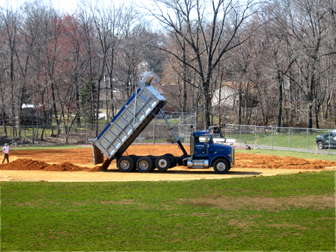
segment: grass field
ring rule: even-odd
[[[319,132],[309,135],[308,136],[304,130],[302,133],[295,133],[287,134],[289,133],[272,134],[268,132],[267,134],[231,134],[226,137],[228,138],[232,138],[236,139],[237,143],[245,144],[245,140],[248,145],[266,146],[269,146],[287,148],[316,150],[317,148],[315,141],[317,136],[322,134],[325,132]],[[328,146],[325,147],[328,148]]]
[[[1,251],[57,251],[101,250],[134,251],[162,250],[169,251],[185,250],[190,251],[267,251],[271,250],[292,251],[335,251],[335,209],[334,172],[321,172],[269,177],[259,177],[217,180],[207,180],[176,182],[117,182],[95,183],[57,183],[1,182]]]

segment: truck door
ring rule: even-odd
[[[330,144],[331,146],[336,147],[336,132],[332,132],[330,138]]]
[[[212,138],[210,137],[207,139],[209,140],[207,144],[206,141],[206,136],[196,136],[195,139],[195,149],[194,156],[198,158],[208,158],[210,153],[212,153]]]
[[[336,145],[336,134],[333,132],[327,132],[329,133],[325,134],[325,147],[328,148],[330,144],[331,147]]]

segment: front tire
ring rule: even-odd
[[[118,160],[118,164],[117,165],[119,170],[123,172],[130,172],[134,170],[134,161],[132,157],[126,156],[127,157],[122,157]]]
[[[324,147],[324,146],[323,142],[318,142],[317,145],[318,149],[322,150]]]
[[[150,172],[153,168],[153,163],[151,159],[152,158],[146,157],[140,157],[137,162],[136,165],[138,171],[141,172]]]
[[[230,169],[230,165],[228,161],[224,159],[219,159],[215,161],[213,167],[215,172],[219,174],[223,174],[227,173]]]

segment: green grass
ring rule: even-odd
[[[289,148],[293,148],[308,149],[312,150],[317,148],[315,142],[316,136],[322,134],[322,132],[315,133],[307,136],[307,134],[304,130],[300,133],[294,133],[288,134],[290,133],[271,134],[271,132],[264,134],[256,134],[258,135],[252,134],[231,134],[226,137],[236,139],[237,143],[245,144],[245,140],[249,145],[262,145],[278,147]]]
[[[142,251],[155,250],[176,251],[186,250],[219,251],[335,251],[335,224],[334,171],[280,176],[174,182],[117,182],[95,183],[39,183],[1,182],[1,251],[18,251],[22,250],[45,251],[53,250],[66,251],[93,250]]]

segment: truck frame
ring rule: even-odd
[[[130,172],[136,169],[140,172],[149,172],[156,168],[160,171],[164,172],[176,166],[186,166],[190,169],[206,169],[213,167],[216,173],[226,174],[234,165],[235,159],[234,147],[214,142],[214,133],[209,131],[204,131],[194,132],[192,126],[190,140],[190,155],[188,154],[166,117],[162,109],[167,101],[159,92],[150,85],[153,78],[147,75],[139,84],[139,87],[134,94],[105,128],[95,139],[89,139],[92,143],[94,164],[98,164],[103,163],[102,168],[107,169],[113,159],[116,160],[118,169],[123,172]],[[143,130],[159,113],[162,115],[182,152],[182,155],[177,157],[171,154],[167,154],[160,156],[135,156],[137,155],[124,156],[123,154]],[[104,162],[104,156],[107,157]]]

